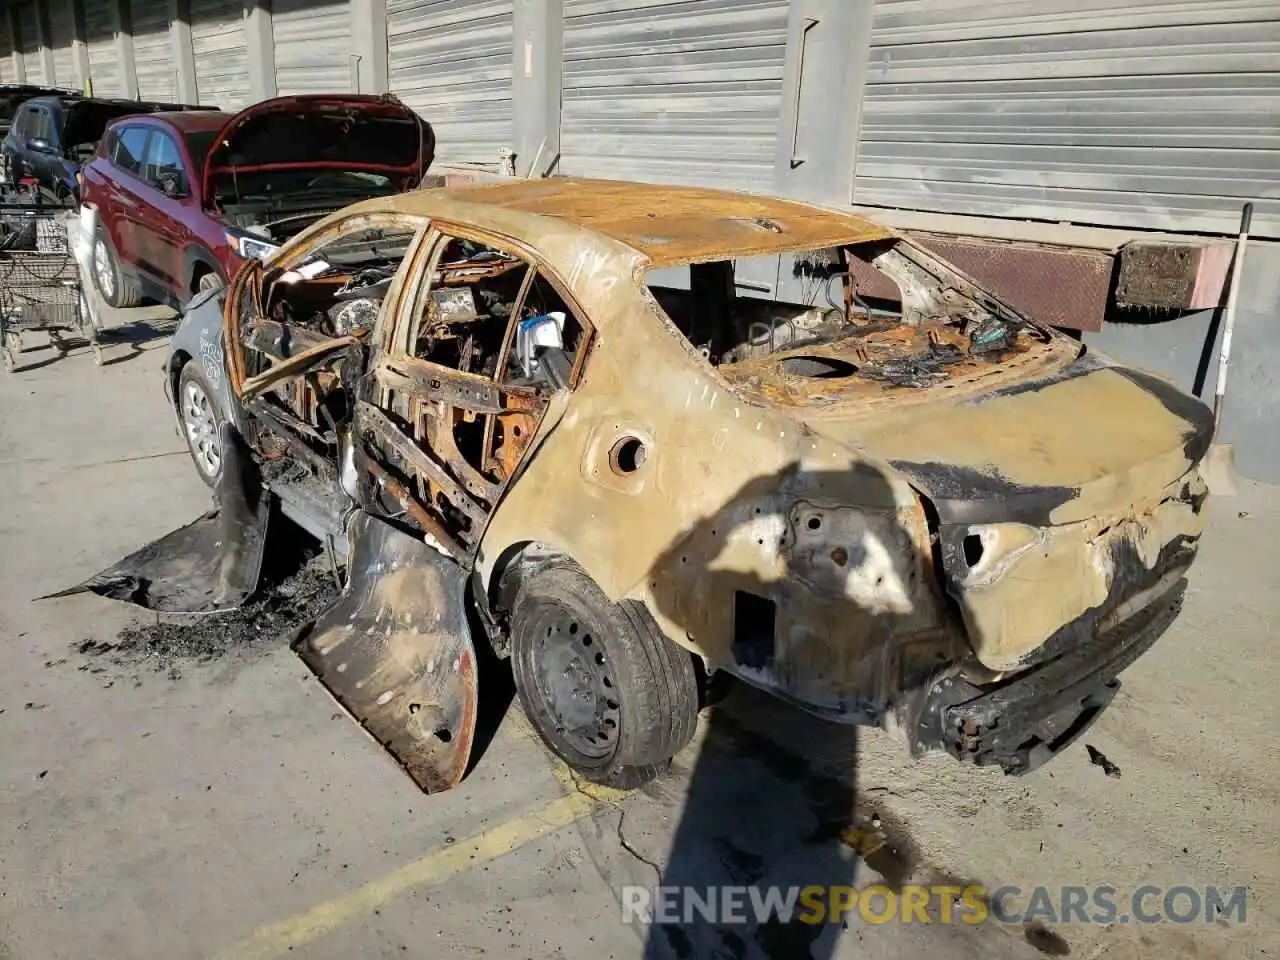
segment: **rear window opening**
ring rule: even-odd
[[[750,257],[653,269],[645,276],[648,290],[667,317],[695,350],[732,380],[759,388],[763,377],[781,378],[804,393],[821,392],[844,382],[871,382],[894,387],[927,387],[942,384],[1055,341],[1054,336],[998,302],[926,251],[897,238],[871,243],[763,257]]]

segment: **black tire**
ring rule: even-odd
[[[200,371],[198,363],[189,361],[181,368],[175,397],[176,409],[184,440],[200,478],[208,487],[215,488],[222,471],[221,449],[219,445],[220,430],[225,418],[215,401],[215,395]],[[207,423],[195,429],[194,415],[199,395],[203,395],[203,404],[209,415]]]
[[[653,779],[694,735],[698,708],[698,683],[691,654],[666,639],[643,606],[630,601],[613,604],[583,570],[567,558],[557,558],[525,576],[513,606],[511,647],[514,679],[523,707],[536,731],[551,750],[587,779],[619,788],[631,789]]]
[[[95,236],[93,254],[93,277],[95,286],[105,302],[113,308],[125,308],[137,306],[141,299],[141,289],[137,280],[123,270],[108,231],[103,225],[99,224]],[[100,271],[106,269],[107,277],[100,276]],[[110,290],[103,288],[110,285]]]

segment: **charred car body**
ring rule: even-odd
[[[208,559],[207,603],[229,603],[253,588],[268,500],[350,555],[344,599],[300,637],[297,649],[341,701],[430,790],[455,783],[465,769],[475,717],[475,663],[467,606],[499,652],[510,654],[521,702],[547,745],[590,778],[631,785],[653,774],[693,733],[701,672],[725,671],[836,721],[897,727],[917,752],[933,749],[1016,773],[1037,767],[1082,731],[1116,690],[1116,675],[1163,632],[1177,611],[1199,534],[1205,489],[1196,469],[1210,439],[1208,410],[1161,381],[1117,365],[1021,315],[918,246],[864,219],[792,202],[686,188],[559,179],[430,191],[359,204],[311,228],[266,263],[246,268],[227,293],[196,302],[175,339],[165,373],[182,430],[218,486],[226,554]],[[165,597],[165,562],[194,543],[191,529],[118,564],[89,585],[110,596]]]

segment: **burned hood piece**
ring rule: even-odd
[[[203,162],[202,200],[210,208],[230,202],[272,202],[303,189],[315,199],[324,196],[347,203],[367,197],[393,194],[417,186],[434,158],[434,134],[430,125],[400,101],[391,96],[317,95],[281,97],[254,104],[231,117],[216,137]]]
[[[337,603],[301,632],[294,648],[339,703],[401,764],[425,792],[434,793],[454,787],[466,772],[475,731],[478,692],[476,662],[464,602],[467,575],[464,569],[418,539],[364,512],[355,514],[346,530],[350,545],[347,586]]]
[[[262,486],[256,468],[235,429],[224,424],[220,436],[224,468],[217,492],[218,507],[192,522],[147,545],[76,587],[50,595],[49,599],[85,592],[130,603],[161,613],[213,613],[235,609],[245,602],[256,589],[261,569],[272,500],[270,492]]]

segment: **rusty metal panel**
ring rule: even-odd
[[[1100,331],[1109,296],[1113,259],[1110,253],[1073,248],[1040,246],[929,234],[915,234],[912,239],[952,264],[1016,308],[1043,323],[1063,328],[1087,331]]]
[[[755,196],[691,187],[667,187],[637,182],[586,182],[575,178],[557,177],[544,180],[509,180],[496,183],[482,183],[458,192],[469,200],[554,218],[583,227],[619,241],[648,256],[654,266],[722,259],[727,250],[739,258],[873,241],[891,236],[891,231],[857,215],[772,197]]]
[[[465,608],[467,571],[428,545],[381,520],[360,511],[352,518],[348,531],[350,546],[348,582],[340,599],[298,639],[295,649],[335,698],[428,794],[457,785],[467,768],[476,725],[478,698],[476,659]]]

